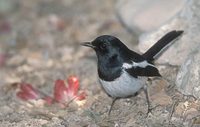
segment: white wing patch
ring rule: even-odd
[[[146,61],[144,61],[137,63],[132,61],[132,64],[126,63],[125,62],[122,66],[122,68],[129,69],[133,67],[136,68],[136,67],[147,68],[145,67],[150,66],[155,67],[155,66],[151,64]]]

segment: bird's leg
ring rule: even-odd
[[[118,98],[113,98],[110,109],[109,110],[108,115],[110,115],[112,108],[115,102]]]
[[[148,106],[148,110],[147,115],[151,112],[152,109],[151,108],[149,98],[147,87],[146,84],[143,88],[146,98]]]

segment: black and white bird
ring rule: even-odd
[[[110,108],[109,113],[110,114],[112,107],[115,101],[120,98],[125,98],[133,96],[139,91],[143,89],[146,96],[148,107],[148,113],[150,110],[150,106],[146,83],[148,77],[152,77],[161,76],[158,70],[153,63],[156,58],[168,47],[173,43],[175,39],[183,33],[183,31],[175,31],[175,30],[168,33],[164,36],[158,41],[148,50],[143,54],[141,55],[131,50],[117,38],[113,36],[107,35],[103,35],[98,37],[91,42],[86,42],[81,45],[85,46],[90,47],[94,49],[96,53],[98,61],[97,60],[98,68],[98,74],[100,83],[102,87],[109,96],[113,98],[113,100]]]

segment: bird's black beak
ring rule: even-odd
[[[80,45],[93,48],[95,48],[94,44],[93,46],[91,42],[85,42]]]

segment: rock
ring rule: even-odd
[[[169,1],[161,0],[150,0],[152,1],[146,0],[129,0],[123,1],[125,0],[119,0],[117,4],[117,11],[118,17],[123,24],[127,27],[129,31],[136,32],[140,31],[145,32],[151,31],[159,27],[169,20],[181,10],[184,6],[185,1],[181,0],[167,0]]]
[[[180,116],[182,116],[185,110],[184,102],[180,102],[180,104],[179,102],[175,108],[174,114]]]
[[[166,105],[172,104],[172,100],[170,96],[169,96],[163,91],[158,93],[157,93],[152,96],[151,98],[154,102],[154,103],[164,106],[168,106]]]
[[[200,67],[199,69],[200,61],[200,53],[199,48],[195,48],[197,49],[195,50],[191,53],[190,54],[184,63],[181,67],[181,68],[177,76],[176,83],[178,90],[182,92],[183,94],[187,95],[191,95],[197,98],[200,98]]]
[[[199,24],[200,16],[200,1],[190,0],[188,0],[179,14],[178,14],[164,25],[157,29],[156,31],[144,34],[140,37],[139,42],[139,51],[144,52],[149,48],[158,40],[164,35],[168,32],[175,29],[178,30],[184,30],[184,33],[182,37],[177,41],[158,59],[158,63],[168,63],[174,65],[182,65],[177,77],[176,82],[179,91],[186,95],[191,95],[197,98],[200,98],[200,71],[199,67],[200,63],[200,50],[199,52],[200,44],[200,35],[199,37],[200,31],[200,22]],[[132,4],[130,3],[126,5],[128,7]],[[141,2],[140,4],[145,6],[145,4]],[[134,12],[135,10],[129,13],[129,14]],[[133,27],[128,26],[132,29]],[[127,16],[127,14],[124,15]]]
[[[192,102],[184,101],[186,102],[182,102],[178,103],[179,104],[175,107],[174,116],[176,116],[177,117],[178,115],[183,121],[183,125],[186,127],[191,126],[191,123],[195,125],[195,124],[199,126],[200,125],[199,121],[199,117],[200,113],[198,110],[199,105],[200,107],[199,103],[200,105],[199,101]],[[174,118],[176,118],[174,117],[172,117]]]
[[[186,2],[185,6],[182,11],[171,20],[157,30],[151,33],[145,34],[142,35],[139,40],[140,41],[139,46],[139,51],[144,52],[149,48],[160,38],[166,33],[170,31],[175,29],[178,30],[184,30],[184,33],[180,40],[176,42],[159,58],[158,62],[161,63],[165,62],[175,65],[181,65],[186,59],[189,53],[199,44],[200,44],[200,35],[199,37],[200,29],[199,31],[200,26],[199,22],[200,18],[200,1],[190,0],[186,1]]]
[[[200,45],[200,22],[199,24],[200,16],[200,1],[191,0],[187,0],[185,6],[181,12],[170,21],[155,31],[150,33],[144,34],[141,37],[140,35],[139,51],[144,52],[154,44],[160,38],[165,34],[170,31],[175,29],[178,30],[184,30],[184,33],[182,37],[176,42],[158,59],[158,63],[168,63],[174,65],[182,65],[177,77],[176,82],[179,91],[186,95],[191,95],[197,98],[200,98],[200,71],[199,67],[200,61],[200,53],[199,49]]]

